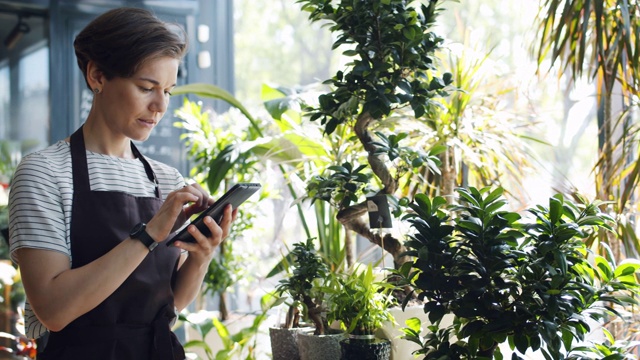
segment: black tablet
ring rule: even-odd
[[[223,215],[223,211],[227,204],[231,204],[234,210],[236,208],[245,201],[261,187],[261,185],[257,183],[237,183],[223,195],[212,205],[206,210],[199,214],[197,218],[191,222],[207,237],[210,233],[209,229],[203,221],[205,216],[211,216],[219,224]],[[167,247],[176,241],[195,242],[195,240],[187,230],[186,226],[179,233],[166,242]]]

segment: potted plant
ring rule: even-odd
[[[332,90],[319,96],[317,105],[308,110],[309,120],[321,123],[326,136],[338,134],[340,138],[357,149],[344,153],[345,159],[337,159],[308,182],[308,196],[315,200],[326,201],[337,209],[336,218],[345,228],[381,247],[393,256],[396,268],[407,260],[402,242],[392,234],[383,235],[375,231],[366,220],[368,194],[401,196],[401,190],[407,190],[407,184],[424,184],[424,174],[440,172],[438,154],[445,148],[427,150],[422,146],[410,147],[424,137],[424,133],[412,130],[434,105],[433,99],[446,95],[453,81],[451,74],[437,75],[435,53],[445,41],[431,30],[439,11],[440,1],[433,0],[425,4],[400,0],[329,1],[323,0],[297,0],[303,11],[308,11],[310,21],[326,23],[335,36],[334,49],[340,48],[352,60],[343,71],[339,71],[325,82]]]
[[[305,242],[295,243],[291,253],[293,269],[291,276],[280,280],[275,292],[289,301],[285,321],[280,330],[274,328],[270,329],[274,359],[280,358],[288,360],[298,358],[305,360],[314,359],[339,359],[339,337],[325,336],[330,334],[324,303],[324,294],[321,290],[321,281],[325,280],[329,272],[328,267],[316,252],[312,237]],[[276,343],[277,335],[283,333],[292,333],[287,341],[289,350],[287,354],[281,353]],[[321,344],[314,345],[309,343],[315,339],[304,339],[298,348],[293,349],[292,341],[299,341],[299,336],[304,333],[312,333]],[[301,328],[301,319],[307,319],[313,324],[313,328]],[[292,332],[286,329],[302,329]]]
[[[506,204],[501,188],[494,189],[458,189],[460,205],[446,206],[447,201],[441,197],[430,198],[420,193],[410,205],[412,212],[405,217],[414,231],[405,244],[414,260],[399,270],[424,302],[424,311],[428,318],[428,332],[423,338],[421,331],[422,319],[411,319],[405,329],[406,339],[420,345],[418,352],[426,359],[502,359],[503,344],[509,344],[513,350],[512,359],[521,359],[527,351],[538,351],[547,359],[578,359],[586,353],[612,354],[620,349],[612,337],[593,345],[587,340],[593,331],[593,324],[614,318],[623,313],[626,307],[637,305],[639,262],[628,260],[617,265],[609,258],[602,257],[586,248],[585,240],[596,235],[597,231],[611,230],[612,219],[599,210],[602,203],[573,202],[558,194],[550,198],[548,207],[538,206],[529,210],[529,218],[503,209]],[[441,321],[446,316],[453,316],[453,324],[445,326]],[[625,354],[616,353],[615,359],[624,359]]]
[[[328,296],[327,300],[329,308],[329,319],[340,321],[349,336],[340,342],[342,353],[342,360],[382,360],[390,358],[391,346],[389,339],[380,339],[375,335],[385,321],[394,321],[389,308],[394,305],[392,293],[394,286],[390,283],[381,279],[377,280],[374,274],[372,265],[370,264],[363,271],[356,267],[344,273],[334,274],[326,289]]]

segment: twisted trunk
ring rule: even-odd
[[[351,230],[367,239],[371,242],[381,247],[393,256],[395,268],[399,268],[402,264],[410,260],[409,257],[400,255],[407,250],[402,243],[397,239],[389,234],[382,236],[371,231],[368,223],[364,220],[364,216],[367,212],[366,201],[339,210],[337,218],[347,230]],[[380,180],[383,187],[377,194],[386,194],[393,195],[397,189],[397,181],[392,175],[382,159],[375,155],[377,147],[373,144],[373,140],[368,129],[374,119],[367,111],[359,116],[354,126],[354,130],[359,140],[368,154],[367,158],[370,166],[373,172]]]
[[[315,326],[314,335],[325,335],[325,324],[324,320],[321,315],[322,313],[322,307],[315,304],[311,297],[307,295],[303,296],[303,301],[306,305],[309,319],[313,322]]]
[[[290,329],[294,327],[299,327],[299,318],[300,316],[298,308],[295,306],[290,306],[288,309],[287,314],[285,320],[284,328]]]

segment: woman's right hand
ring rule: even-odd
[[[193,215],[201,212],[207,209],[214,201],[204,189],[199,184],[195,183],[169,193],[162,206],[147,225],[146,231],[155,241],[160,242],[167,238],[171,233],[179,228]]]

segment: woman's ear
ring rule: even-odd
[[[100,70],[95,62],[89,61],[87,65],[87,81],[92,90],[97,93],[101,92],[103,88],[105,80],[104,73]]]

